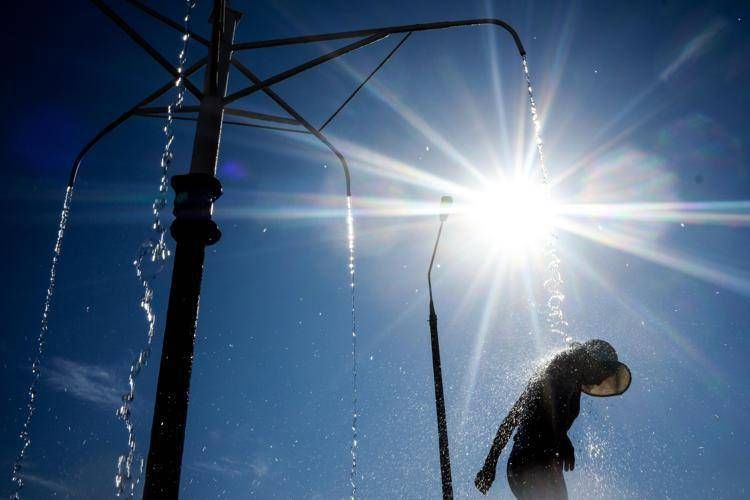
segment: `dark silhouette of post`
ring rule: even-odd
[[[444,223],[448,218],[447,205],[453,202],[450,196],[442,196],[441,203],[440,224],[428,271],[429,307],[429,317],[435,394],[441,476],[443,499],[453,499],[452,476],[451,472],[447,426],[444,395],[436,313],[432,296],[431,273]]]
[[[212,16],[213,27],[203,93],[201,99],[191,164],[189,174],[174,176],[171,182],[176,194],[174,205],[175,219],[170,229],[176,243],[174,262],[151,434],[143,499],[149,500],[178,498],[194,349],[205,248],[219,240],[221,233],[211,218],[213,203],[222,193],[221,185],[215,174],[221,135],[224,105],[234,33],[240,15],[229,8],[227,0],[216,0]]]
[[[174,87],[174,79],[181,75],[186,90],[200,101],[200,106],[184,106],[173,119],[197,121],[190,173],[173,177],[172,185],[176,193],[171,234],[177,240],[151,435],[143,499],[176,499],[178,494],[198,312],[205,248],[219,240],[221,233],[211,218],[213,204],[223,191],[216,176],[216,167],[223,123],[278,131],[311,134],[339,159],[345,175],[347,195],[351,195],[350,175],[346,158],[321,132],[385,63],[412,33],[482,25],[500,27],[511,35],[521,56],[525,56],[526,52],[516,31],[502,19],[486,18],[381,27],[233,44],[234,33],[241,14],[229,8],[229,0],[214,0],[212,36],[209,40],[190,30],[191,39],[208,48],[209,54],[180,72],[103,0],[90,1],[172,76],[170,80],[100,130],[82,149],[74,161],[69,174],[68,188],[73,190],[84,157],[106,136],[133,117],[163,118],[168,108],[147,106]],[[320,127],[316,128],[270,87],[324,63],[398,33],[406,35],[402,40]],[[349,39],[357,40],[262,80],[238,61],[232,59],[232,52]],[[444,498],[453,498],[436,315],[432,298],[431,272],[443,224],[448,217],[444,211],[428,274],[430,297],[430,325],[439,437],[441,472]],[[228,107],[230,103],[256,92],[266,93],[289,116],[279,116]],[[159,13],[143,1],[129,0],[128,4],[170,28],[184,34],[184,26]],[[227,85],[230,64],[251,81],[251,85],[227,96]],[[203,93],[192,83],[189,77],[206,66]],[[223,121],[224,113],[244,119]],[[447,195],[442,201],[444,205],[452,201]],[[197,111],[198,118],[184,115]],[[293,127],[278,127],[279,123]]]

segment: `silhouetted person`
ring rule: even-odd
[[[631,377],[628,367],[618,361],[616,352],[610,344],[602,340],[591,340],[581,344],[577,343],[557,354],[536,373],[499,427],[484,465],[476,476],[475,485],[485,495],[495,479],[498,458],[513,432],[517,428],[507,467],[507,476],[511,490],[518,500],[541,499],[548,500],[567,499],[567,491],[562,470],[573,470],[575,466],[574,448],[567,433],[579,413],[581,391],[593,396],[605,397],[621,394],[629,388]]]

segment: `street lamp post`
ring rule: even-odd
[[[442,490],[444,500],[453,499],[452,479],[444,395],[437,323],[437,316],[435,310],[432,291],[431,274],[444,223],[448,217],[448,209],[453,199],[449,196],[443,196],[441,200],[440,223],[428,271],[429,309],[429,320],[432,356],[438,435]]]

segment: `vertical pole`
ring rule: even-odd
[[[441,479],[443,500],[453,500],[452,478],[449,449],[446,414],[438,333],[437,318],[432,297],[431,272],[443,226],[446,216],[441,215],[441,221],[428,271],[429,307],[429,320],[431,343],[437,422]]]
[[[215,176],[220,143],[223,114],[223,100],[225,96],[233,38],[239,14],[230,9],[227,0],[216,0],[214,4],[210,59],[204,84],[204,94],[201,100],[190,171],[187,175],[174,176],[171,183],[176,193],[174,205],[175,219],[170,230],[176,242],[175,255],[151,433],[143,498],[147,500],[178,499],[188,406],[190,383],[205,251],[205,247],[218,241],[221,235],[217,225],[211,219],[213,203],[221,194],[221,184]]]
[[[441,366],[437,324],[437,318],[432,300],[430,302],[430,315],[429,319],[431,338],[434,381],[437,421],[442,490],[444,500],[453,500],[452,478],[449,451],[446,415]]]

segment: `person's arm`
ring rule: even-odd
[[[528,388],[518,399],[499,427],[496,434],[489,452],[487,456],[483,467],[477,474],[475,480],[475,485],[482,494],[486,494],[494,481],[496,473],[497,464],[501,453],[511,436],[515,428],[519,424],[524,411],[528,392]]]

